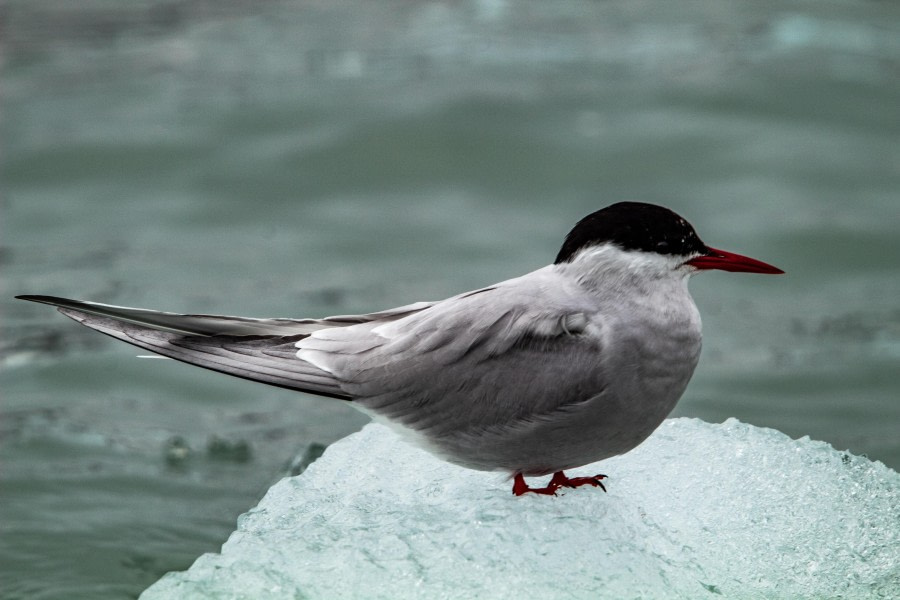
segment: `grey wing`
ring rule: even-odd
[[[564,282],[547,282],[555,285],[540,286],[521,278],[482,291],[449,299],[426,310],[389,323],[370,323],[355,329],[319,331],[297,343],[300,357],[333,374],[361,407],[434,438],[480,429],[508,426],[573,408],[602,392],[604,384],[601,369],[602,325],[598,323],[596,311],[579,293],[567,289]]]
[[[167,357],[194,365],[246,379],[289,389],[349,400],[348,396],[334,378],[309,364],[297,359],[294,345],[304,334],[288,336],[262,335],[209,335],[185,335],[166,330],[156,329],[62,307],[61,313],[91,328],[120,340]]]
[[[185,315],[124,307],[46,296],[20,296],[19,298],[56,306],[61,313],[89,327],[120,340],[173,359],[246,379],[295,390],[344,399],[351,398],[332,375],[297,357],[294,344],[314,331],[330,328],[346,327],[378,319],[382,322],[389,322],[427,307],[429,303],[420,303],[369,315],[352,315],[319,319],[254,319],[213,315]]]
[[[324,328],[341,327],[377,320],[389,320],[403,317],[434,304],[429,302],[421,302],[370,314],[333,316],[320,319],[299,319],[273,318],[261,319],[231,316],[200,314],[183,314],[111,305],[94,302],[39,295],[21,295],[16,298],[73,310],[86,314],[111,318],[117,321],[128,322],[162,331],[192,335],[286,335],[307,334]]]

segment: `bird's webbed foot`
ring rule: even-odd
[[[605,492],[607,491],[601,480],[608,476],[601,474],[588,477],[576,477],[570,478],[565,475],[563,471],[559,471],[553,474],[550,484],[559,487],[576,488],[585,485],[589,485],[595,487],[599,487]]]
[[[578,477],[570,478],[565,475],[563,471],[556,471],[547,486],[542,488],[532,488],[527,485],[522,474],[518,472],[514,478],[514,483],[512,493],[516,496],[520,496],[526,493],[531,493],[555,496],[558,489],[563,487],[568,488],[576,488],[585,485],[589,485],[595,487],[599,487],[606,493],[606,489],[601,480],[607,477],[600,474],[589,477]]]

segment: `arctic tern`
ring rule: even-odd
[[[555,494],[561,487],[602,486],[605,475],[569,478],[564,471],[627,452],[646,439],[675,407],[695,369],[701,349],[701,318],[686,286],[690,276],[705,270],[776,274],[784,271],[757,260],[706,246],[686,220],[663,206],[623,201],[587,215],[569,232],[554,262],[528,274],[440,301],[416,303],[375,313],[312,319],[259,319],[213,315],[168,313],[39,295],[17,296],[22,299],[53,305],[64,315],[112,337],[174,359],[246,379],[341,400],[400,430],[412,441],[447,461],[473,469],[506,472],[513,478],[513,493]],[[530,488],[523,477],[554,474],[546,487]]]

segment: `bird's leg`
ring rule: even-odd
[[[520,496],[528,492],[545,495],[556,495],[556,490],[560,487],[551,481],[547,487],[541,488],[530,488],[525,481],[523,476],[521,473],[517,473],[514,478],[514,483],[512,492],[516,496]]]
[[[599,487],[605,492],[607,491],[601,480],[607,476],[600,474],[590,477],[576,477],[570,478],[565,475],[563,471],[559,471],[554,474],[548,487],[555,486],[555,490],[561,487],[575,488],[584,485],[590,485],[595,487]]]

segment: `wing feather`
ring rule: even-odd
[[[320,330],[297,342],[298,355],[330,371],[357,403],[377,415],[395,420],[434,439],[468,430],[504,426],[574,406],[601,393],[605,386],[602,367],[603,325],[595,307],[583,293],[544,270],[500,284],[477,294],[463,294],[388,323],[365,323],[351,328]]]
[[[388,321],[403,317],[428,307],[434,303],[422,302],[370,314],[333,316],[320,319],[255,318],[201,314],[182,314],[119,306],[43,295],[23,295],[16,298],[74,310],[86,314],[111,318],[118,321],[128,322],[162,331],[191,335],[276,335],[280,336],[306,334],[327,328],[343,327],[373,321]]]
[[[59,308],[60,312],[87,326],[107,335],[164,356],[187,363],[238,377],[289,389],[349,400],[350,397],[330,375],[297,358],[294,344],[303,334],[291,336],[235,336],[227,335],[205,336],[186,336],[166,330],[158,330],[135,324],[67,308]]]
[[[582,291],[547,268],[522,277],[434,303],[419,303],[365,315],[345,315],[320,319],[252,319],[214,315],[180,315],[44,296],[28,296],[23,299],[54,305],[64,314],[103,333],[170,358],[228,374],[294,390],[351,400],[362,408],[428,434],[433,439],[500,427],[508,427],[576,406],[603,391],[605,383],[602,366],[602,324],[595,307]]]

